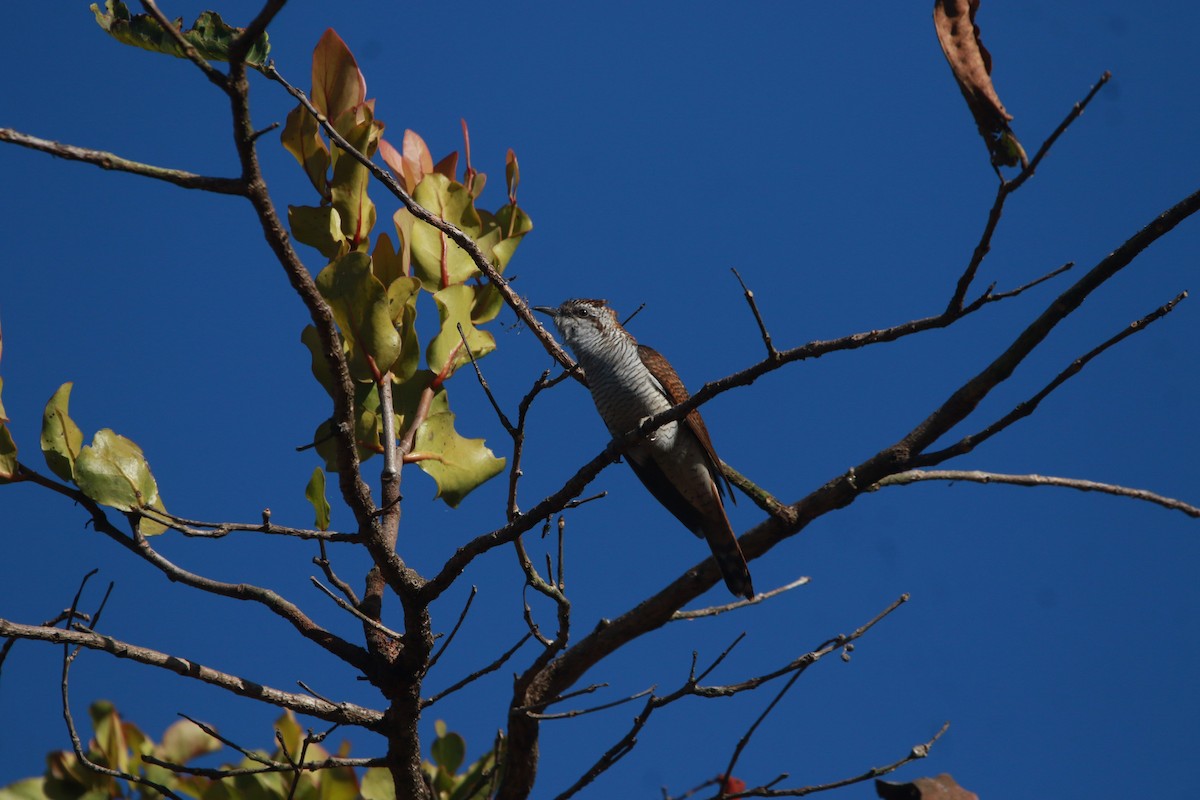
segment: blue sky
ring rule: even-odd
[[[459,117],[470,122],[474,165],[492,177],[482,205],[500,205],[505,148],[521,158],[521,202],[536,223],[509,267],[519,291],[539,305],[574,296],[606,297],[623,313],[647,303],[630,330],[668,356],[692,388],[758,360],[762,343],[728,268],[740,269],[781,348],[889,325],[940,311],[979,237],[996,181],[933,33],[928,4],[529,4],[359,4],[294,3],[271,30],[272,54],[285,77],[306,88],[312,45],[332,25],[355,52],[392,140],[414,128],[439,156],[459,146]],[[1142,796],[1191,796],[1188,764],[1200,735],[1198,522],[1137,501],[1045,488],[928,484],[880,491],[822,519],[751,566],[760,591],[808,575],[812,583],[738,615],[667,627],[600,665],[584,681],[610,683],[595,703],[684,680],[693,650],[709,661],[743,630],[748,636],[711,680],[726,683],[768,670],[867,620],[905,591],[913,600],[862,639],[849,664],[832,657],[809,670],[755,736],[735,772],[753,784],[790,772],[789,786],[832,781],[896,759],[952,721],[931,757],[895,778],[948,772],[981,796],[1105,797],[1119,784]],[[297,336],[307,317],[258,233],[249,205],[4,146],[0,154],[8,201],[0,219],[4,402],[24,458],[36,466],[41,406],[61,382],[73,380],[72,414],[88,434],[110,426],[143,446],[173,512],[206,519],[312,522],[302,491],[316,460],[294,450],[328,412]],[[1141,6],[1104,1],[985,3],[979,18],[1014,129],[1031,153],[1106,68],[1115,76],[1008,206],[978,282],[1011,289],[1072,260],[1080,273],[1198,185],[1196,9],[1182,1]],[[792,365],[703,408],[722,458],[791,502],[900,437],[993,357],[1072,280],[1071,273],[944,331]],[[286,689],[301,679],[325,695],[378,706],[354,676],[265,613],[176,586],[84,526],[84,513],[30,485],[1,490],[0,617],[38,623],[68,605],[83,573],[99,566],[90,601],[115,580],[104,632]],[[235,173],[224,99],[187,63],[120,46],[97,29],[85,3],[24,4],[8,8],[0,125],[148,162],[222,176]],[[949,467],[1068,476],[1124,484],[1196,502],[1198,312],[1195,298],[1091,364],[1028,418]],[[578,634],[624,610],[699,560],[704,549],[648,496],[625,466],[610,467],[593,485],[610,496],[568,514],[568,577]],[[1188,220],[1088,300],[962,427],[968,433],[1032,394],[1078,356],[1195,283],[1200,220]],[[719,701],[688,700],[657,712],[632,753],[592,788],[591,796],[676,794],[717,773],[773,689]],[[94,652],[73,668],[74,709],[103,696],[154,736],[184,712],[251,746],[268,746],[273,710]],[[58,649],[19,643],[0,678],[0,784],[40,772],[44,753],[68,745],[58,710]],[[478,561],[434,609],[436,630],[449,630],[472,583],[481,591],[461,635],[427,683],[433,692],[492,659],[522,635],[520,570],[504,549]],[[357,625],[309,586],[311,546],[244,535],[210,543],[169,535],[155,545],[195,572],[268,585],[348,636]],[[608,439],[583,388],[566,383],[534,405],[521,504],[528,508],[602,448]],[[500,524],[504,482],[484,485],[455,512],[432,500],[432,481],[406,470],[402,554],[428,575],[463,541]],[[628,728],[634,706],[545,725],[538,797],[555,796]],[[429,710],[424,725],[443,718],[478,754],[503,723],[509,674],[534,656],[529,644],[510,666]],[[509,413],[550,359],[507,311],[493,327],[499,348],[483,362],[493,388]],[[505,451],[505,435],[467,371],[450,384],[460,430]],[[310,204],[308,181],[271,134],[260,145],[276,204]],[[281,122],[293,104],[275,85],[253,82],[255,123]],[[188,21],[209,6],[242,23],[255,4],[163,3]],[[746,500],[730,512],[738,531],[761,519]],[[348,732],[355,755],[377,755],[373,740]],[[337,552],[338,572],[355,576],[362,558]],[[867,784],[840,796],[873,797]]]

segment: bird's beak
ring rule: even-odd
[[[533,310],[547,315],[553,318],[557,316],[557,309],[552,307],[542,306],[534,306]]]

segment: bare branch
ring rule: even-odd
[[[320,627],[296,606],[271,590],[249,584],[222,582],[193,573],[176,565],[157,552],[135,526],[132,538],[126,535],[111,523],[103,509],[81,491],[52,480],[21,464],[18,469],[20,478],[47,488],[71,499],[80,505],[90,514],[94,529],[151,564],[172,580],[203,591],[233,599],[258,602],[289,623],[306,638],[359,669],[367,669],[368,657],[366,651]]]
[[[310,581],[340,607],[354,616],[367,625],[382,633],[386,636],[397,641],[403,639],[403,634],[397,632],[369,617],[349,603],[336,595],[328,588],[315,578],[310,576]]]
[[[1068,114],[1041,146],[1027,167],[1023,169],[1019,175],[1010,182],[1012,192],[1033,175],[1041,161],[1058,139],[1076,119],[1080,117],[1085,109],[1096,95],[1107,83],[1111,78],[1111,72],[1106,70],[1091,88],[1085,97],[1074,105]]]
[[[170,183],[185,188],[230,195],[245,195],[245,185],[240,179],[203,176],[185,171],[155,166],[126,159],[109,152],[89,149],[35,137],[9,128],[0,128],[0,142],[10,143],[47,153],[56,157],[90,163],[104,169],[126,172]]]
[[[1088,492],[1097,492],[1135,499],[1159,505],[1165,508],[1179,511],[1193,518],[1200,518],[1200,507],[1146,490],[1088,480],[1033,474],[1007,474],[975,470],[911,470],[886,477],[867,490],[871,491],[888,486],[898,486],[924,481],[966,481],[986,484],[995,483],[1023,486],[1049,486],[1067,488]]]
[[[740,608],[757,604],[810,582],[810,577],[803,576],[794,581],[766,592],[758,594],[750,600],[743,599],[724,604],[697,609],[676,611],[671,617],[670,621],[697,619],[722,614]]]
[[[564,712],[549,713],[527,712],[528,716],[535,719],[542,720],[567,719],[615,707],[646,696],[652,693],[655,687],[653,686],[634,694],[614,701],[583,709],[575,709]]]
[[[766,327],[755,300],[754,294],[746,285],[736,268],[731,268],[731,271],[735,276],[744,293],[744,296],[752,312],[759,329],[765,347],[769,358],[777,358],[779,354],[772,342],[771,337]]]
[[[1005,200],[1031,177],[1042,160],[1059,137],[1082,112],[1096,94],[1110,78],[1110,73],[1105,72],[1081,102],[1076,103],[1063,121],[1039,149],[1035,156],[1016,178],[1011,181],[1000,183],[983,232],[968,264],[960,277],[946,310],[947,315],[962,310],[963,302],[980,266],[990,249],[991,241],[1001,217]]]
[[[931,749],[949,728],[950,723],[946,722],[932,738],[921,744],[914,746],[906,756],[890,764],[870,769],[859,775],[829,783],[790,789],[779,790],[770,788],[778,779],[771,784],[744,790],[731,797],[796,797],[839,788],[874,779],[891,773],[912,762],[927,757]]]
[[[913,460],[914,465],[932,465],[971,451],[980,444],[1017,421],[1030,415],[1049,394],[1079,372],[1094,358],[1125,339],[1140,331],[1172,311],[1178,303],[1187,297],[1187,292],[1182,292],[1170,301],[1139,320],[1135,320],[1117,334],[1074,361],[1034,396],[1019,404],[1003,417],[979,432],[964,437],[955,444],[941,450],[925,454]]]
[[[0,636],[75,645],[106,652],[114,656],[163,669],[222,688],[232,693],[329,721],[377,730],[382,723],[383,713],[348,703],[330,704],[304,695],[285,692],[252,682],[231,674],[221,672],[184,658],[137,646],[98,633],[28,625],[0,619]]]
[[[519,641],[495,660],[486,666],[476,671],[429,698],[422,700],[420,704],[421,708],[428,707],[452,693],[459,690],[477,679],[498,669],[526,642],[531,638],[532,634],[526,633]]]
[[[147,507],[138,512],[147,518],[178,531],[186,536],[197,538],[222,538],[232,532],[254,532],[273,535],[289,536],[305,540],[321,540],[337,542],[362,543],[363,539],[361,535],[354,533],[344,533],[287,527],[274,524],[270,520],[270,513],[265,514],[263,523],[210,522],[188,519],[157,509]]]
[[[470,592],[462,610],[457,620],[450,633],[440,647],[431,657],[427,663],[425,670],[428,673],[438,661],[454,639],[464,621],[478,590],[476,585],[472,585]]]

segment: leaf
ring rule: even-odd
[[[351,252],[329,264],[316,278],[317,287],[330,304],[338,324],[353,348],[351,363],[352,372],[357,365],[360,377],[376,379],[389,370],[401,353],[401,339],[392,322],[386,292],[382,284],[371,271],[371,259],[366,253]],[[366,374],[362,373],[364,364],[355,365],[355,356],[365,360]]]
[[[325,488],[326,484],[324,471],[320,467],[316,467],[306,487],[305,494],[306,499],[312,504],[316,513],[315,524],[318,530],[325,531],[329,530],[331,508],[326,496]]]
[[[366,769],[361,783],[360,792],[364,800],[396,800],[394,782],[388,769],[380,767],[375,767]]]
[[[50,790],[50,781],[43,777],[20,780],[0,788],[0,800],[51,800],[60,793],[56,791],[52,794]]]
[[[451,180],[455,180],[457,171],[458,151],[453,151],[433,166],[432,171],[443,175]]]
[[[372,254],[372,271],[385,287],[390,287],[393,281],[408,276],[408,267],[403,252],[398,252],[393,246],[390,236],[386,232],[380,234],[377,238],[375,248]],[[401,251],[405,250],[401,242]]]
[[[331,121],[346,111],[364,102],[366,95],[366,85],[365,78],[349,48],[333,29],[329,28],[325,32],[314,49],[312,68],[312,104]]]
[[[323,198],[328,198],[328,169],[331,163],[331,157],[328,147],[320,134],[320,127],[317,121],[303,105],[298,105],[287,117],[281,137],[281,143],[297,160],[304,169],[314,187]]]
[[[479,272],[468,254],[439,230],[420,220],[414,222],[411,240],[412,261],[415,274],[420,277],[425,288],[432,292],[462,283]],[[415,201],[435,215],[453,224],[469,236],[477,236],[481,229],[480,217],[474,208],[472,198],[465,186],[435,173],[426,176],[412,193]]]
[[[520,180],[520,174],[518,161],[513,149],[509,148],[506,154],[505,165],[506,185],[510,204],[516,204],[516,195]]]
[[[417,314],[416,303],[421,287],[420,281],[412,276],[394,279],[387,291],[390,314],[394,324],[399,330],[402,342],[401,355],[392,366],[392,372],[398,382],[403,382],[412,376],[419,367],[420,349],[415,323]]]
[[[333,172],[329,187],[332,204],[340,216],[342,230],[352,249],[366,246],[367,237],[375,222],[377,209],[367,195],[370,173],[367,167],[338,147],[334,147],[332,154]],[[374,154],[384,125],[373,118],[372,102],[358,105],[344,112],[334,120],[334,127],[353,148],[369,158]]]
[[[300,340],[309,349],[311,360],[311,371],[318,382],[333,397],[333,378],[328,362],[324,356],[322,344],[317,330],[313,325],[308,325],[302,331]]]
[[[469,348],[477,360],[495,350],[495,340],[490,332],[476,328],[472,320],[472,310],[475,300],[475,287],[464,284],[458,284],[434,293],[433,297],[437,304],[441,326],[438,334],[429,344],[426,354],[427,366],[447,376],[470,359]],[[462,328],[462,337],[457,329],[460,324]],[[464,335],[467,346],[463,347]]]
[[[329,206],[318,207],[288,206],[288,219],[293,238],[302,243],[313,247],[328,259],[333,259],[349,251],[349,245],[342,230],[341,218],[336,208]]]
[[[978,800],[978,795],[963,788],[948,774],[944,773],[932,778],[919,778],[910,783],[895,783],[877,780],[875,782],[877,796],[886,800]]]
[[[125,44],[182,58],[185,54],[174,37],[161,27],[155,18],[147,14],[132,15],[122,0],[106,0],[104,12],[94,2],[90,7],[100,27],[117,40]],[[245,29],[227,25],[215,11],[205,11],[199,15],[191,29],[183,30],[181,18],[174,21],[174,25],[205,60],[228,62],[230,47]],[[246,57],[246,63],[256,68],[262,68],[270,49],[267,34],[263,33],[259,40],[252,45]]]
[[[465,742],[462,736],[454,732],[450,732],[435,739],[431,747],[431,754],[435,763],[452,775],[456,772],[465,759]]]
[[[90,706],[89,710],[95,734],[95,742],[104,758],[104,762],[111,768],[124,772],[128,772],[129,762],[129,753],[120,719],[113,705],[107,701],[97,701]]]
[[[279,743],[293,759],[297,757],[303,745],[304,733],[293,712],[289,709],[285,709],[282,715],[275,721],[274,726]]]
[[[18,469],[17,448],[7,424],[0,424],[0,483],[7,483],[16,480]]]
[[[160,503],[157,485],[140,448],[134,443],[108,429],[102,429],[95,434],[91,445],[83,447],[75,463],[75,481],[84,494],[98,503],[125,511],[132,511]]]
[[[980,30],[974,21],[980,0],[935,0],[933,18],[936,33],[948,63],[992,157],[993,165],[1002,166],[1028,165],[1025,152],[1013,134],[1008,124],[1013,118],[1002,105],[991,79],[992,63],[990,54],[982,44]]]
[[[374,383],[359,383],[356,387],[354,408],[355,412],[355,429],[354,433],[359,461],[364,461],[381,451],[381,423],[378,413],[378,396]],[[327,471],[334,472],[338,470],[337,447],[330,420],[326,420],[319,425],[314,434],[315,449],[325,462]]]
[[[2,400],[0,403],[0,423],[5,423],[10,421],[3,406]],[[3,384],[3,380],[4,379],[0,378],[0,393],[2,393]]]
[[[440,386],[433,394],[424,422],[418,429],[408,461],[413,461],[438,484],[436,496],[454,508],[474,489],[503,470],[506,459],[495,457],[481,439],[466,439],[454,430],[455,415],[450,411],[447,392]],[[436,376],[432,371],[424,370],[397,386],[394,394],[397,431],[405,432],[420,402],[423,392],[434,383]]]
[[[164,733],[162,743],[155,751],[158,758],[177,764],[185,764],[199,756],[221,750],[224,746],[220,741],[211,736],[190,720],[180,720],[170,725]]]
[[[353,768],[344,766],[321,770],[319,777],[320,781],[316,795],[316,800],[355,800],[359,795],[358,779]]]
[[[69,396],[73,386],[71,381],[60,386],[49,400],[44,409],[41,433],[41,448],[48,466],[54,474],[65,481],[74,481],[75,463],[82,447],[83,433],[68,415]]]

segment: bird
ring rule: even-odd
[[[706,541],[730,593],[751,600],[755,595],[748,566],[726,513],[723,498],[726,488],[732,501],[732,489],[722,472],[707,429],[697,409],[693,409],[682,420],[670,422],[636,441],[625,444],[625,459],[648,491],[690,531]],[[586,381],[599,414],[614,438],[633,432],[645,419],[687,400],[689,395],[675,370],[659,352],[636,341],[619,322],[615,311],[602,299],[569,299],[557,307],[537,306],[533,309],[551,317],[563,340],[584,370]]]

